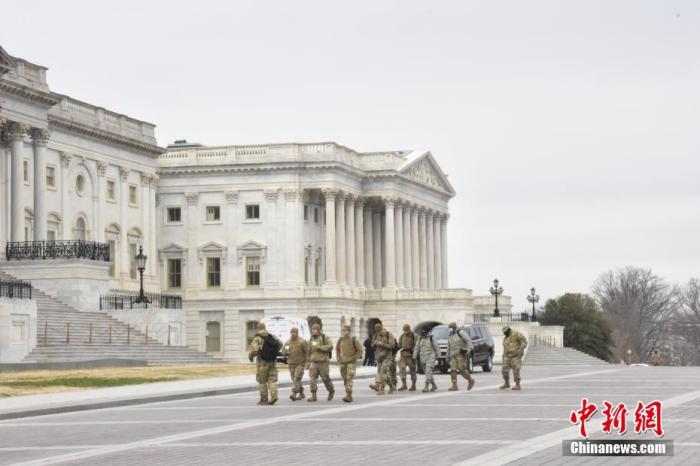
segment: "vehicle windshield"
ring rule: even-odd
[[[446,326],[436,326],[431,332],[433,338],[442,340],[443,339],[447,339],[449,336],[450,332],[450,328]]]

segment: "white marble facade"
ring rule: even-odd
[[[136,290],[138,285],[132,258],[141,244],[149,258],[146,270],[146,289],[181,294],[184,299],[183,341],[196,348],[242,362],[254,322],[266,316],[320,316],[326,333],[336,338],[343,323],[351,323],[357,336],[363,336],[375,318],[397,331],[404,322],[415,324],[424,320],[463,320],[487,298],[473,296],[470,289],[449,288],[447,226],[449,219],[448,201],[456,194],[430,151],[359,152],[332,142],[209,147],[179,142],[164,149],[156,144],[154,125],[53,92],[46,83],[46,68],[9,55],[0,47],[0,180],[0,242],[81,239],[109,243],[114,253],[106,277],[110,290]],[[502,297],[502,310],[510,310],[509,299]],[[17,272],[24,267],[5,264],[5,269]]]

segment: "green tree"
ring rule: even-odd
[[[585,294],[575,293],[567,293],[555,299],[550,299],[546,302],[544,311],[537,317],[542,325],[564,325],[564,345],[610,362],[611,357],[612,337],[609,323],[599,311],[594,299]]]

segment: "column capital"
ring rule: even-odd
[[[141,172],[140,175],[140,180],[143,187],[145,187],[149,186],[151,181],[153,177],[150,173]]]
[[[38,146],[46,146],[50,137],[50,133],[47,129],[39,128],[31,128],[30,133],[29,131],[31,137],[34,144]]]
[[[382,200],[384,203],[386,207],[392,207],[392,209],[399,200],[396,196],[382,196]]]
[[[347,193],[346,196],[346,200],[347,200],[349,204],[353,204],[357,201],[359,197],[355,194],[351,193]]]
[[[415,208],[419,216],[425,216],[427,212],[428,209],[426,207],[419,205],[418,204]]]
[[[6,138],[10,141],[22,141],[28,129],[27,125],[12,121],[8,121],[4,128],[4,133]]]
[[[356,206],[362,209],[364,208],[367,202],[366,198],[361,196],[357,196],[355,204]]]
[[[197,192],[186,192],[185,195],[188,205],[195,205],[198,203],[199,199],[199,193]]]
[[[293,189],[287,189],[283,190],[283,195],[285,200],[291,201],[296,200],[299,198],[300,191],[295,188],[291,188]]]
[[[344,202],[347,198],[348,197],[348,193],[341,191],[337,191],[336,198],[336,200],[340,202]]]
[[[239,192],[237,191],[226,191],[225,194],[225,198],[227,203],[230,204],[236,204],[238,201],[239,196]]]
[[[119,167],[119,169],[120,177],[121,181],[127,181],[128,176],[130,171],[128,168],[123,167]]]
[[[279,194],[278,190],[268,190],[264,192],[266,200],[271,201],[276,201],[278,198]]]
[[[106,162],[98,161],[97,164],[97,173],[99,177],[104,177],[106,174],[106,170],[107,172],[108,165]]]
[[[335,200],[339,192],[337,189],[331,188],[323,188],[321,191],[326,200],[331,200],[329,201]]]
[[[441,213],[440,215],[440,219],[441,223],[446,224],[450,217],[450,214],[448,213]]]
[[[61,161],[64,168],[69,168],[70,164],[72,160],[72,154],[71,154],[67,152],[61,152],[60,155]]]

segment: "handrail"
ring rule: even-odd
[[[147,309],[150,307],[155,309],[159,308],[164,309],[182,309],[182,296],[173,294],[155,293],[144,293],[150,303],[140,303],[136,302],[139,294],[115,293],[104,295],[100,295],[99,305],[101,310]]]
[[[67,241],[36,241],[8,242],[6,246],[6,254],[7,260],[44,259],[60,259],[65,258],[74,259],[85,259],[108,262],[110,261],[110,251],[109,244],[90,241],[76,240],[69,240]]]
[[[18,280],[0,280],[0,297],[3,297],[17,299],[32,299],[32,287],[30,282]]]

